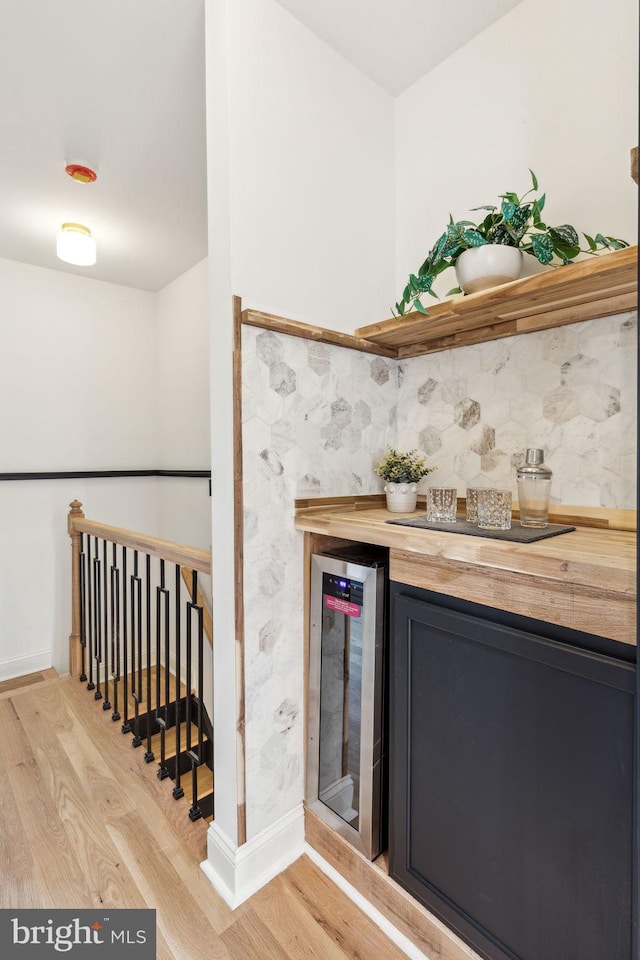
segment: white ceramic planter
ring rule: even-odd
[[[521,273],[523,257],[522,251],[518,248],[500,244],[487,244],[465,250],[458,258],[455,267],[458,284],[465,294],[475,293],[517,279]]]
[[[403,513],[408,513],[414,511],[416,507],[418,485],[415,483],[408,484],[404,483],[387,483],[384,488],[386,494],[387,508],[390,512]]]

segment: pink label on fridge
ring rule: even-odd
[[[325,606],[328,608],[347,615],[358,618],[361,614],[361,607],[356,604],[331,596],[324,595],[324,600]]]

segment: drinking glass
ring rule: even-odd
[[[427,520],[430,522],[455,522],[457,509],[457,489],[449,487],[428,487],[426,492],[427,500]]]
[[[478,489],[477,498],[477,505],[478,527],[484,529],[506,530],[511,528],[512,500],[511,490],[492,488]]]
[[[477,506],[478,502],[477,498],[479,487],[466,487],[466,521],[477,525]]]

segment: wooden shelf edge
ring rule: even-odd
[[[352,335],[254,310],[247,309],[242,311],[241,322],[246,325],[260,327],[264,329],[312,341],[334,345],[395,359],[397,355],[396,348],[374,343]]]
[[[428,317],[416,312],[357,329],[354,337],[383,346],[396,348],[398,357],[408,357],[567,324],[635,309],[637,305],[637,245],[626,248],[511,282],[490,290],[442,302],[430,307]]]

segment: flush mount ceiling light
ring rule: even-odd
[[[82,266],[90,266],[96,263],[96,244],[88,227],[80,224],[67,222],[62,224],[61,231],[57,237],[57,257],[67,263]]]

